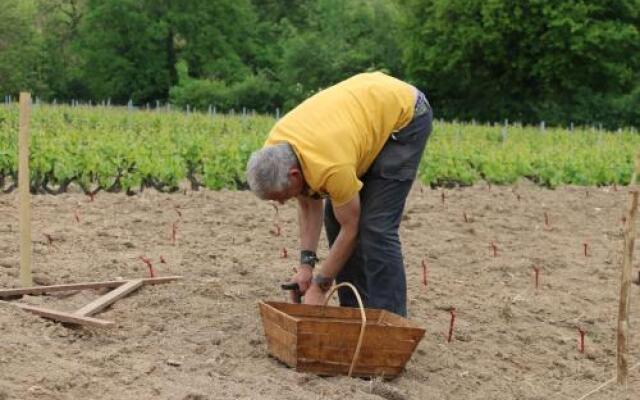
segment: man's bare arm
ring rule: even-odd
[[[339,233],[330,250],[329,254],[319,270],[317,274],[323,277],[334,279],[340,271],[354,250],[356,243],[359,228],[360,208],[360,203],[359,196],[357,195],[350,201],[342,206],[334,208],[334,214],[341,227]],[[312,284],[306,291],[304,299],[305,304],[323,304],[325,296],[325,292],[316,284]]]
[[[322,276],[335,278],[351,255],[355,247],[359,227],[360,209],[360,202],[359,197],[357,194],[351,201],[339,207],[334,207],[334,214],[338,223],[340,224],[340,231],[330,250],[330,251],[319,272]]]
[[[301,250],[311,250],[315,252],[317,249],[323,221],[323,202],[319,199],[314,199],[304,196],[298,196],[298,211],[300,235],[300,242]],[[306,265],[300,265],[297,271],[291,279],[291,282],[297,283],[301,294],[304,294],[310,286],[313,275],[312,267]],[[292,292],[291,297],[293,302],[296,295]]]
[[[316,199],[305,196],[298,196],[298,214],[300,234],[300,248],[303,250],[311,250],[316,252],[323,222],[323,201],[320,199]]]

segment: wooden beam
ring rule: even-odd
[[[19,206],[20,254],[20,281],[22,286],[33,286],[32,269],[31,216],[30,181],[29,174],[29,123],[31,111],[31,98],[30,93],[20,92],[19,142],[19,160],[18,177],[19,199]]]
[[[110,305],[138,289],[143,285],[143,281],[140,279],[129,281],[123,285],[102,296],[73,313],[74,315],[81,316],[88,316],[93,315],[108,307]]]
[[[626,386],[628,375],[628,343],[629,321],[628,317],[629,309],[631,277],[633,254],[636,233],[635,222],[637,214],[639,195],[638,191],[630,191],[629,209],[624,230],[624,248],[620,292],[618,315],[617,338],[617,384]]]
[[[12,305],[37,315],[60,322],[104,328],[110,327],[114,325],[114,322],[100,319],[75,315],[68,313],[50,309],[24,304],[4,301],[0,301],[0,303]]]
[[[629,185],[631,186],[636,184],[637,183],[638,175],[640,172],[640,152],[638,152],[636,156],[635,163],[635,167],[631,177]]]
[[[118,281],[112,281],[96,282],[69,284],[46,286],[27,287],[8,289],[0,289],[0,298],[5,297],[11,297],[23,295],[35,295],[47,293],[67,291],[74,291],[91,289],[110,288],[116,288],[130,281],[127,280],[120,280]],[[167,277],[146,278],[142,279],[144,285],[151,285],[160,284],[182,279],[182,276],[165,276]]]

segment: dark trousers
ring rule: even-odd
[[[398,231],[406,199],[416,175],[425,146],[432,129],[432,110],[425,98],[426,109],[422,104],[421,115],[417,116],[404,128],[390,137],[381,152],[365,175],[361,178],[363,186],[359,194],[360,198],[361,210],[356,248],[336,278],[336,282],[351,282],[358,290],[366,307],[384,309],[403,316],[407,315],[406,302],[406,277]],[[325,203],[325,225],[329,246],[333,244],[340,230],[340,226],[334,215],[330,200]],[[358,307],[356,298],[348,288],[340,288],[338,293],[341,306]]]

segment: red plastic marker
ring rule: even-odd
[[[147,257],[140,256],[140,258],[148,267],[149,271],[149,275],[152,279],[153,278],[155,277],[155,273],[150,259],[146,258]]]
[[[584,340],[586,332],[583,328],[578,328],[578,329],[580,336],[580,344],[579,349],[580,353],[584,353],[585,349],[585,342]]]
[[[275,223],[274,226],[275,229],[270,230],[270,233],[274,235],[275,236],[281,236],[281,228],[279,224],[277,223]]]
[[[540,270],[539,267],[535,266],[533,266],[533,268],[535,276],[535,288],[538,289],[539,289],[539,274]]]
[[[174,245],[176,244],[177,228],[177,222],[174,222],[172,225],[172,234],[171,236],[172,240],[172,244]]]
[[[545,210],[544,215],[544,221],[545,229],[549,229],[550,228],[549,221],[549,217],[547,212]]]
[[[428,284],[427,275],[427,264],[425,259],[423,259],[421,263],[422,264],[423,272],[423,277],[422,281],[423,285],[425,288],[426,289]]]
[[[456,311],[455,307],[451,307],[453,308],[450,310],[451,317],[449,331],[447,341],[449,343],[451,342],[453,334],[454,326],[456,315]]]
[[[584,256],[587,257],[588,257],[588,243],[586,242],[583,243],[584,251]]]

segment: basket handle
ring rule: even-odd
[[[361,298],[355,286],[347,282],[343,282],[336,285],[332,286],[329,292],[325,297],[324,306],[326,306],[331,297],[336,290],[341,287],[349,287],[353,292],[358,302],[359,307],[362,321],[358,341],[351,364],[350,369],[349,367],[348,377],[351,377],[353,371],[360,354],[360,351],[364,336],[366,324],[366,315]]]

